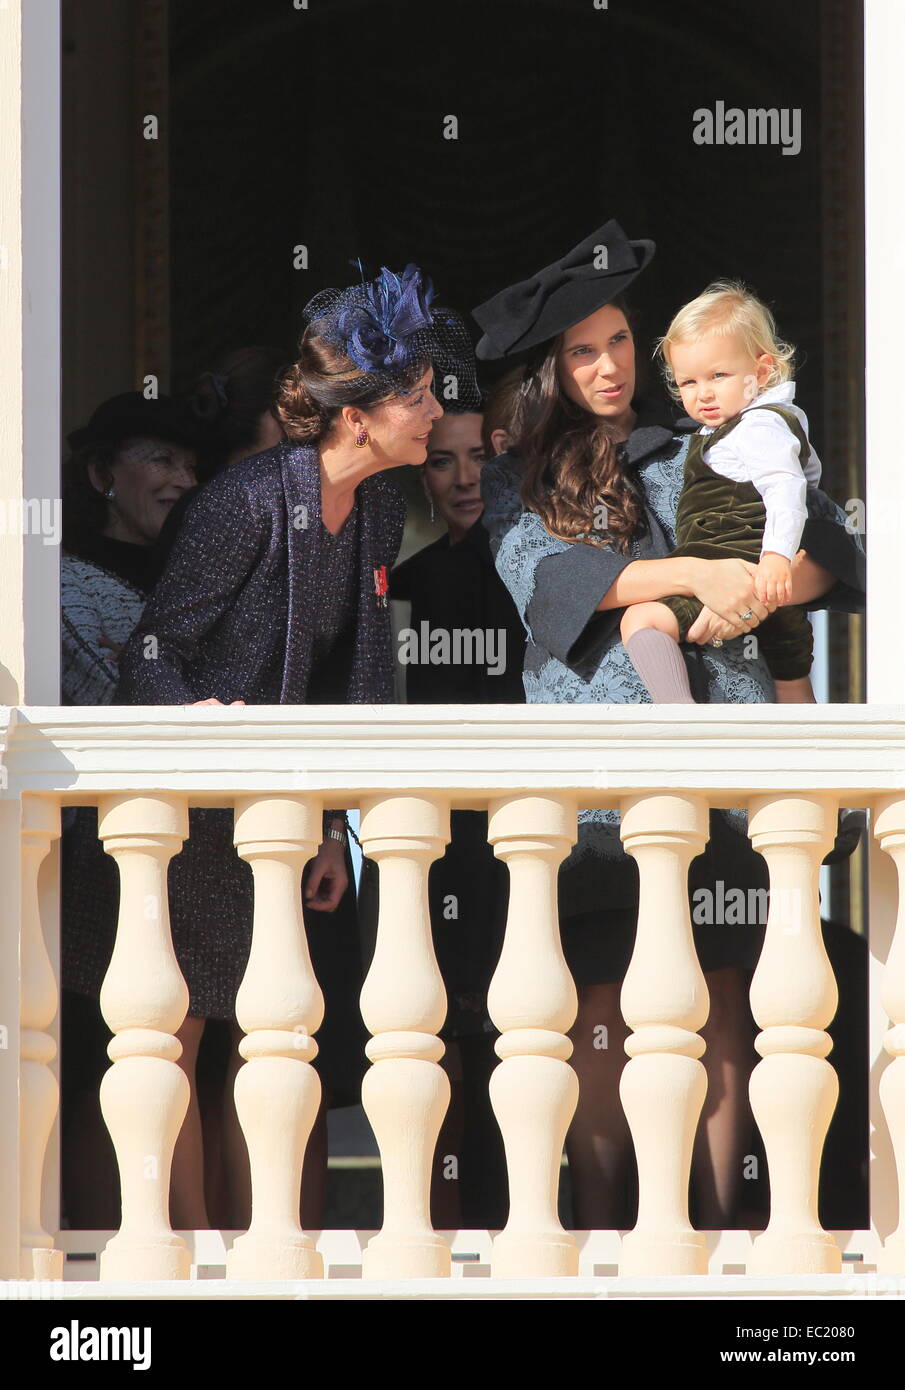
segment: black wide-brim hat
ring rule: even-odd
[[[104,402],[94,411],[87,424],[71,432],[66,438],[73,451],[89,444],[118,444],[130,438],[146,437],[163,440],[197,450],[204,442],[203,434],[197,422],[186,408],[168,396],[147,399],[140,390],[121,394]]]
[[[534,275],[494,295],[471,312],[484,334],[476,348],[477,358],[491,361],[513,355],[553,338],[619,296],[648,265],[656,249],[651,240],[629,240],[618,222],[611,219],[562,257]]]

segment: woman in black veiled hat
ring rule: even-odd
[[[767,616],[742,561],[671,560],[676,508],[693,423],[636,396],[634,338],[621,296],[654,255],[651,241],[629,241],[618,223],[610,221],[540,273],[499,293],[473,312],[484,333],[476,353],[485,360],[520,356],[526,363],[515,449],[483,468],[484,517],[499,568],[528,629],[524,683],[528,702],[651,703],[619,639],[619,618],[625,605],[688,591],[706,605],[684,648],[696,697],[701,702],[761,703],[774,697],[764,661],[747,655],[739,638]],[[579,817],[578,844],[560,872],[559,906],[563,948],[580,993],[572,1060],[580,1079],[580,1102],[567,1140],[576,1227],[593,1229],[631,1226],[632,1147],[617,1091],[627,1031],[619,1007],[619,988],[631,956],[638,911],[638,869],[622,850],[616,811],[583,811]],[[762,922],[733,927],[695,922],[696,947],[710,990],[711,1013],[702,1034],[707,1042],[708,1095],[698,1133],[693,1174],[696,1225],[717,1230],[731,1223],[739,1199],[742,1160],[751,1125],[744,1094],[753,1054],[744,970],[755,967],[763,935]],[[859,541],[845,529],[845,514],[817,489],[808,489],[809,518],[793,568],[794,602],[857,611],[863,606],[864,558]],[[747,841],[742,813],[714,811],[708,848],[691,866],[689,890],[743,889],[767,887],[766,866]],[[608,1048],[599,1051],[600,1024],[608,1029]]]

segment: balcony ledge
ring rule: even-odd
[[[687,791],[744,796],[778,788],[808,792],[828,786],[844,794],[844,803],[905,788],[905,706],[672,706],[666,719],[660,706],[361,706],[149,707],[0,707],[0,754],[6,771],[5,797],[28,791],[61,792],[63,804],[78,802],[80,793],[163,788],[191,793],[192,804],[217,804],[217,794],[254,791],[346,794],[350,799],[389,789],[444,793],[454,805],[515,790],[577,792],[585,805],[612,806],[621,795],[680,786]]]
[[[855,1300],[905,1297],[905,1275],[898,1277],[863,1274],[770,1277],[738,1275],[671,1276],[496,1279],[482,1277],[476,1272],[447,1279],[369,1280],[345,1277],[298,1281],[235,1281],[205,1278],[188,1281],[142,1281],[130,1282],[64,1281],[53,1286],[53,1294],[31,1295],[23,1282],[0,1283],[0,1300],[81,1301],[135,1300],[164,1302],[193,1300],[366,1301],[532,1300],[685,1299],[812,1299]]]

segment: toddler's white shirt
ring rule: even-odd
[[[753,410],[758,405],[779,404],[794,413],[807,437],[808,423],[805,413],[794,403],[795,383],[787,382],[766,390],[742,410],[740,422],[728,436],[704,451],[704,461],[717,472],[733,481],[753,483],[764,502],[767,517],[761,551],[779,552],[791,561],[799,548],[803,529],[807,516],[806,483],[818,484],[821,474],[821,463],[813,447],[807,464],[801,469],[799,441],[782,418],[772,411]],[[700,434],[713,433],[716,427],[701,425]]]

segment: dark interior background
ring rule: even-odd
[[[651,335],[678,305],[717,276],[742,276],[776,307],[784,330],[806,356],[801,391],[819,419],[822,296],[820,0],[763,0],[756,14],[712,0],[677,6],[673,0],[614,0],[610,9],[595,9],[591,0],[539,0],[373,4],[342,0],[297,11],[287,0],[176,0],[170,7],[170,128],[173,385],[179,386],[219,348],[250,340],[294,344],[304,301],[318,288],[355,277],[349,262],[359,255],[369,269],[413,260],[430,270],[442,299],[464,310],[565,251],[611,215],[632,235],[654,238],[659,254],[633,296]],[[721,99],[742,107],[800,107],[803,149],[794,158],[771,146],[705,147],[692,143],[693,111]],[[307,246],[309,269],[294,270],[292,247]],[[444,139],[445,116],[458,117],[458,140]]]

